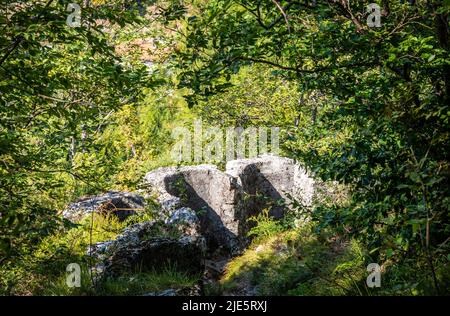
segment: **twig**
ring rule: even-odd
[[[271,0],[277,7],[280,11],[284,18],[287,26],[288,31],[290,34],[290,27],[289,23],[288,18],[284,10],[283,9],[276,0]]]

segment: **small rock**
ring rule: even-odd
[[[264,246],[262,245],[258,245],[255,250],[256,253],[258,253],[264,250]]]
[[[196,286],[178,289],[168,289],[163,291],[157,292],[152,292],[144,294],[143,296],[200,296],[201,294],[201,289],[199,285],[194,285]]]
[[[169,289],[159,292],[152,292],[144,294],[143,296],[177,296],[177,291],[174,289]]]
[[[170,217],[170,218],[165,221],[166,225],[170,225],[174,227],[184,234],[187,235],[198,235],[200,231],[200,221],[196,214],[191,208],[184,207],[174,211]]]

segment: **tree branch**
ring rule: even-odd
[[[11,54],[21,43],[24,39],[25,38],[21,35],[17,36],[13,43],[6,53],[0,60],[0,66],[4,63]],[[37,17],[33,18],[32,19],[32,20],[37,21],[42,16],[43,12],[42,10]],[[53,1],[54,0],[49,0],[45,6],[44,9],[45,9],[50,6]]]
[[[290,32],[290,27],[287,15],[285,12],[285,11],[276,0],[271,0],[277,7],[280,11],[286,23],[289,34]],[[289,7],[289,4],[286,6]]]

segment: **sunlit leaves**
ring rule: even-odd
[[[128,63],[116,54],[111,35],[106,30],[106,24],[111,32],[117,24],[122,25],[143,21],[134,10],[125,10],[123,1],[110,1],[108,6],[100,7],[100,3],[82,9],[82,22],[80,27],[72,28],[66,25],[68,1],[37,1],[29,2],[3,1],[0,10],[2,21],[0,39],[0,141],[1,145],[0,156],[0,192],[1,220],[8,224],[0,226],[1,243],[5,246],[0,249],[0,258],[18,253],[23,250],[19,245],[36,242],[40,235],[48,234],[57,224],[55,207],[60,203],[52,193],[57,192],[68,175],[81,181],[94,183],[95,171],[99,169],[93,164],[79,168],[71,163],[75,151],[89,152],[92,148],[89,137],[99,129],[99,123],[106,114],[138,98],[141,86],[152,86],[144,66]],[[93,171],[86,175],[86,170]]]

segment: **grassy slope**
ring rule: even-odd
[[[229,262],[225,274],[216,287],[210,289],[210,294],[239,295],[253,294],[260,295],[336,295],[351,294],[355,291],[360,292],[367,292],[361,281],[364,277],[364,261],[361,249],[357,243],[338,239],[328,236],[311,234],[309,224],[301,229],[290,230],[274,234],[261,239],[257,239],[242,255]]]

